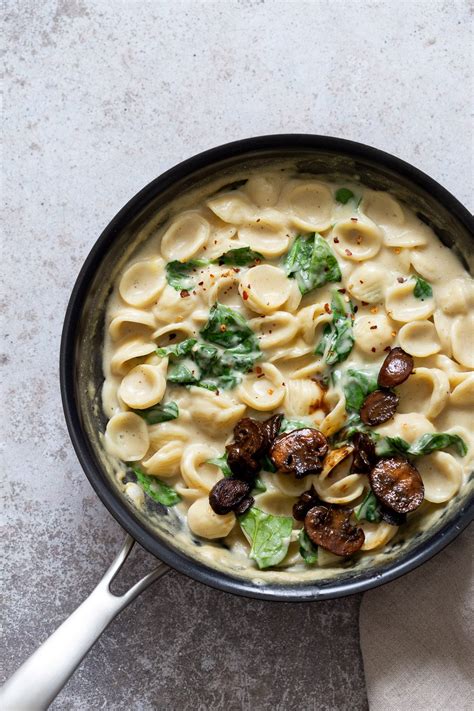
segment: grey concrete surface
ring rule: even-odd
[[[2,245],[1,453],[6,493],[2,528],[3,560],[4,677],[8,675],[53,631],[94,586],[122,540],[122,531],[96,499],[75,457],[64,425],[58,386],[58,349],[63,316],[75,275],[102,228],[131,195],[159,173],[185,157],[218,143],[255,134],[298,131],[338,135],[369,143],[405,158],[435,177],[463,201],[470,201],[469,88],[472,71],[468,58],[471,6],[470,2],[333,0],[305,2],[100,0],[3,0],[5,109],[3,122],[6,146],[2,168],[5,235]],[[173,573],[151,588],[112,624],[53,705],[53,709],[216,710],[315,709],[363,711],[367,706],[358,635],[358,598],[307,605],[264,604],[218,593]],[[153,563],[143,552],[132,567],[136,574]]]

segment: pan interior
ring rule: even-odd
[[[103,441],[106,419],[101,407],[102,359],[105,309],[114,281],[125,264],[151,233],[178,210],[192,205],[195,192],[204,190],[209,194],[242,180],[255,170],[285,168],[296,175],[323,176],[333,180],[350,179],[374,189],[389,191],[410,208],[433,229],[442,242],[453,250],[472,274],[474,270],[474,253],[471,235],[465,225],[427,190],[415,181],[378,161],[370,154],[366,157],[313,148],[306,150],[269,149],[224,157],[190,170],[186,167],[163,180],[158,179],[131,201],[104,232],[84,268],[73,295],[69,338],[70,356],[66,366],[66,377],[74,394],[74,407],[81,432],[80,455],[89,477],[104,501],[124,525],[133,524],[133,533],[144,532],[141,542],[153,553],[182,568],[191,573],[212,567],[218,571],[216,578],[224,576],[231,580],[227,588],[239,587],[239,580],[248,595],[267,596],[282,594],[282,588],[291,588],[296,598],[306,589],[306,596],[316,597],[327,587],[338,588],[340,595],[358,581],[376,581],[396,563],[407,561],[429,545],[432,540],[459,518],[468,505],[472,489],[472,480],[449,505],[427,515],[424,524],[411,531],[409,526],[380,552],[361,557],[336,568],[311,570],[297,582],[292,572],[279,572],[231,569],[227,563],[210,562],[200,541],[185,535],[178,517],[159,505],[147,507],[146,513],[136,511],[120,491],[121,485],[116,475],[121,465],[105,452]]]

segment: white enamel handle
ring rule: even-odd
[[[89,650],[113,619],[136,597],[153,582],[170,570],[165,564],[161,563],[123,595],[117,596],[111,593],[110,585],[127,558],[134,544],[134,540],[128,535],[124,545],[100,582],[86,599],[65,621],[22,665],[5,684],[0,692],[0,710],[5,711],[41,711],[47,708],[68,680]]]

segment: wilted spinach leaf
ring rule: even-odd
[[[255,262],[260,262],[264,259],[261,254],[250,249],[251,248],[246,246],[229,250],[220,256],[212,260],[212,263],[221,265],[236,266],[245,266]]]
[[[246,319],[238,312],[220,303],[216,303],[210,309],[208,322],[201,331],[201,334],[206,341],[227,348],[234,348],[241,345],[248,340],[255,341],[257,348],[259,348],[255,334],[248,325]]]
[[[341,280],[341,272],[336,258],[326,241],[318,234],[313,233],[307,237],[297,236],[285,259],[284,267],[288,276],[296,279],[301,293],[305,294],[316,288],[320,287],[329,282],[337,282]]]
[[[332,318],[332,323],[328,323],[324,328],[322,338],[315,351],[316,354],[323,356],[328,366],[333,365],[346,359],[352,350],[354,344],[353,327],[353,307],[350,301],[346,302],[338,291],[334,289],[331,302]]]
[[[367,395],[378,389],[377,378],[377,374],[357,370],[350,368],[344,373],[343,382],[343,389],[346,401],[346,411],[359,412]]]
[[[288,550],[293,524],[293,517],[279,517],[268,514],[252,506],[244,515],[239,517],[239,522],[244,533],[251,545],[250,556],[257,564],[260,569],[276,565],[283,560]]]
[[[159,479],[153,476],[150,476],[141,470],[141,468],[135,465],[129,465],[135,474],[138,482],[141,486],[146,494],[155,501],[165,506],[173,506],[180,502],[181,498],[177,492],[172,488],[164,483]]]
[[[413,293],[415,297],[422,300],[432,297],[433,293],[431,285],[429,283],[419,276],[412,276],[416,283]]]
[[[266,486],[260,477],[256,477],[253,484],[253,488],[251,492],[253,495],[267,491],[267,487]]]
[[[227,462],[227,453],[225,453],[220,457],[214,458],[206,461],[210,464],[212,464],[220,468],[225,478],[226,477],[232,477],[232,472]]]
[[[349,189],[344,187],[338,189],[335,194],[335,197],[338,202],[342,204],[346,204],[350,199],[354,197],[354,193]]]
[[[447,433],[426,433],[419,438],[411,445],[401,437],[392,437],[388,436],[381,439],[376,447],[377,456],[387,456],[398,453],[410,455],[415,457],[429,454],[438,450],[444,450],[452,446],[461,457],[467,455],[467,447],[463,439],[458,435],[454,435]]]
[[[301,420],[289,420],[283,417],[280,427],[280,434],[306,428],[313,426]]]
[[[355,517],[358,521],[363,519],[373,523],[379,522],[381,519],[380,506],[373,492],[369,490],[362,503],[354,510]]]
[[[201,259],[196,260],[191,260],[186,262],[174,261],[169,262],[166,266],[166,277],[168,284],[178,291],[186,290],[188,291],[193,289],[195,285],[194,279],[191,275],[192,272],[201,267],[209,265],[209,260]]]
[[[317,548],[312,542],[307,535],[304,529],[301,529],[299,536],[299,550],[300,554],[303,558],[306,564],[313,565],[317,563],[318,557],[318,553]]]
[[[171,360],[178,359],[182,358],[190,354],[193,348],[197,342],[197,340],[193,338],[183,340],[182,342],[170,346],[162,347],[158,347],[156,350],[156,354],[161,357],[170,357]]]
[[[172,420],[179,417],[179,409],[176,402],[170,401],[172,402],[158,404],[148,408],[140,410],[134,410],[134,412],[143,418],[150,425],[152,425]]]

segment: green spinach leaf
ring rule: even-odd
[[[251,545],[250,558],[256,561],[259,568],[263,569],[276,565],[283,560],[288,550],[293,524],[293,517],[278,517],[264,512],[259,509],[253,507],[238,519],[244,533]]]
[[[262,460],[262,468],[263,470],[271,473],[275,473],[276,472],[276,468],[273,463],[270,459],[268,455],[269,454],[265,454]]]
[[[350,199],[355,197],[353,192],[349,189],[344,187],[338,189],[335,194],[336,201],[342,204],[346,204]]]
[[[250,248],[246,246],[229,250],[220,256],[212,260],[212,263],[221,265],[236,266],[246,266],[255,262],[260,262],[264,259],[261,254],[250,249]]]
[[[200,378],[200,372],[194,365],[192,361],[187,361],[187,363],[180,362],[172,364],[168,369],[167,376],[167,380],[172,383],[186,385],[194,385],[199,384]]]
[[[193,289],[195,285],[194,279],[191,275],[191,273],[201,267],[208,266],[209,264],[209,260],[201,259],[196,260],[191,260],[186,262],[174,261],[169,262],[166,266],[166,277],[168,284],[178,291],[184,290],[188,291]]]
[[[156,354],[160,357],[168,357],[172,360],[182,358],[190,354],[193,348],[197,342],[197,340],[193,338],[189,338],[182,341],[182,342],[172,345],[164,347],[158,347],[156,350]]]
[[[346,303],[338,291],[334,289],[331,301],[332,319],[332,323],[328,323],[324,328],[322,338],[315,351],[316,354],[323,356],[326,363],[331,366],[346,359],[352,350],[354,344],[353,327],[353,307],[350,301]]]
[[[173,506],[181,501],[180,495],[172,488],[164,483],[159,479],[153,476],[149,476],[142,471],[141,468],[135,465],[130,465],[137,478],[137,481],[141,486],[146,494],[155,501],[165,506]]]
[[[248,325],[246,319],[238,312],[220,303],[216,303],[211,308],[208,321],[201,331],[203,338],[210,343],[226,348],[235,348],[240,346],[247,341],[255,341],[258,349],[257,339],[254,333]]]
[[[191,338],[175,345],[159,348],[155,352],[162,357],[169,357],[171,362],[167,377],[170,382],[185,385],[195,385],[211,390],[234,388],[241,380],[241,374],[249,371],[261,356],[257,338],[244,319],[238,312],[220,304],[216,304],[211,309],[208,322],[200,333],[209,343]]]
[[[344,373],[343,384],[343,389],[346,401],[346,411],[359,412],[367,395],[378,389],[377,379],[377,375],[371,372],[361,371],[350,368]]]
[[[421,277],[417,275],[413,277],[416,283],[413,293],[416,298],[423,300],[432,297],[433,293],[431,285]]]
[[[369,490],[362,503],[354,510],[355,517],[358,521],[363,519],[369,522],[376,523],[381,520],[380,506],[373,492]]]
[[[263,481],[260,477],[256,477],[254,481],[253,488],[251,492],[252,496],[253,495],[267,491],[267,487]]]
[[[463,439],[458,435],[454,435],[447,433],[426,433],[419,438],[411,445],[400,437],[392,437],[388,436],[381,439],[376,447],[376,451],[379,456],[387,456],[398,453],[404,454],[416,457],[429,454],[435,451],[442,450],[453,447],[460,456],[465,456],[467,453],[467,446]]]
[[[301,429],[307,428],[313,426],[302,420],[289,420],[283,417],[280,427],[280,434],[290,432]]]
[[[303,295],[330,282],[338,282],[342,279],[340,269],[336,258],[328,244],[319,234],[313,233],[307,237],[297,236],[286,257],[284,265],[286,273],[290,278],[296,278],[300,291]]]
[[[299,536],[299,550],[300,554],[303,558],[306,564],[313,565],[317,563],[318,559],[318,551],[316,546],[312,542],[307,535],[304,529],[301,529]]]
[[[134,412],[140,416],[150,425],[152,425],[172,420],[179,417],[179,409],[177,403],[173,401],[166,403],[161,403],[145,409],[139,410],[134,410]]]
[[[232,477],[232,472],[227,462],[227,453],[225,453],[219,457],[207,460],[209,464],[212,464],[220,468],[225,478],[226,477]]]

